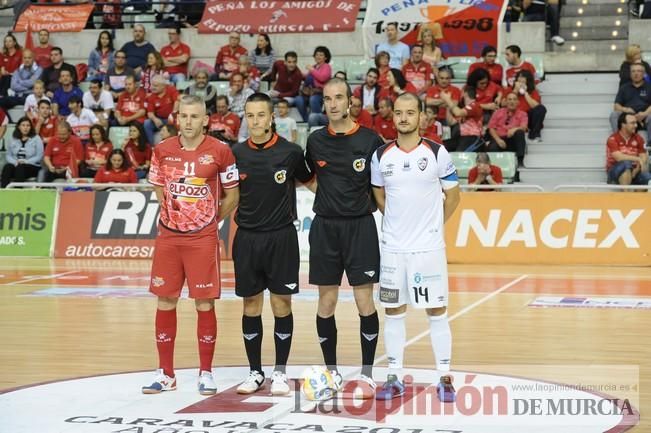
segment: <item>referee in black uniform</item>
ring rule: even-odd
[[[344,270],[354,290],[354,295],[360,317],[360,334],[362,358],[362,371],[357,384],[363,398],[373,398],[375,385],[372,378],[372,368],[376,351],[379,322],[373,299],[373,284],[378,282],[380,257],[376,224],[372,213],[377,209],[372,197],[370,181],[371,158],[375,150],[384,143],[374,131],[356,124],[348,114],[351,101],[350,86],[343,79],[333,78],[324,87],[324,105],[330,126],[314,131],[308,138],[306,154],[307,163],[316,176],[318,185],[313,209],[316,215],[310,230],[310,259],[309,282],[319,286],[319,302],[316,321],[318,335],[325,362],[341,388],[342,377],[337,370],[337,329],[334,315],[338,297],[338,292]]]
[[[271,394],[276,395],[287,395],[290,391],[285,372],[293,334],[293,318],[291,308],[291,295],[298,292],[300,256],[297,234],[293,221],[297,218],[295,180],[309,184],[313,176],[306,164],[302,149],[297,144],[291,143],[275,133],[272,101],[266,94],[256,93],[248,98],[245,105],[245,118],[250,136],[246,142],[236,144],[233,149],[240,176],[240,201],[235,220],[238,226],[233,245],[233,256],[236,284],[236,294],[243,298],[242,332],[250,368],[250,374],[238,388],[238,393],[251,394],[264,387],[265,377],[261,367],[261,350],[263,333],[262,314],[265,287],[269,289],[272,310],[275,318],[274,335],[276,354],[276,366],[271,378]]]

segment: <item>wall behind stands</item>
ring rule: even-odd
[[[651,22],[648,20],[644,20],[637,19],[629,21],[629,43],[633,44],[637,44],[641,46],[643,52],[651,52]]]

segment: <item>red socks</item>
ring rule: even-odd
[[[166,376],[175,377],[173,366],[174,356],[174,346],[177,328],[177,320],[176,309],[172,310],[162,310],[158,309],[156,313],[155,325],[156,337],[155,335],[159,358],[159,368],[163,369]]]
[[[204,371],[211,372],[216,340],[217,328],[217,324],[215,311],[214,308],[209,311],[197,311],[197,328],[198,346],[200,362],[200,371]]]

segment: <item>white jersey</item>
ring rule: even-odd
[[[443,225],[444,216],[443,207],[444,198],[442,190],[458,185],[456,169],[449,154],[443,146],[426,139],[421,139],[419,145],[410,152],[405,152],[394,141],[380,147],[373,155],[371,169],[371,182],[374,187],[383,187],[385,191],[385,208],[382,226],[382,250],[394,252],[421,252],[438,250],[445,248]]]
[[[78,117],[73,112],[68,116],[66,120],[70,125],[74,134],[78,137],[83,141],[90,139],[90,127],[99,122],[94,112],[86,108],[82,108]]]

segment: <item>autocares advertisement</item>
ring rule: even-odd
[[[1,190],[0,195],[0,256],[36,256],[47,257],[50,253],[57,195],[55,191],[31,190]]]

